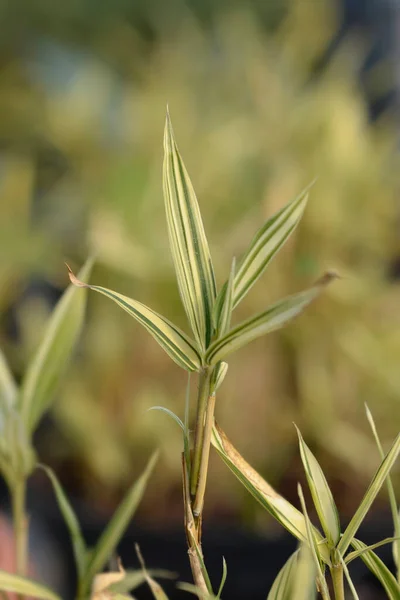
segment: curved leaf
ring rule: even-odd
[[[227,334],[210,345],[206,355],[206,360],[209,365],[214,365],[219,361],[225,359],[228,355],[254,340],[281,327],[299,314],[314,300],[318,297],[323,290],[331,281],[337,277],[336,273],[328,272],[309,289],[281,300],[271,306],[265,311],[244,321],[235,327]]]
[[[353,538],[376,497],[382,487],[389,472],[398,456],[400,449],[400,435],[399,433],[378,469],[369,486],[359,507],[348,525],[339,542],[337,548],[342,557],[352,542]]]
[[[164,152],[163,181],[165,204],[170,244],[181,297],[196,340],[203,350],[208,346],[212,333],[212,311],[216,295],[215,278],[209,249],[195,193],[189,177],[180,155],[175,141],[170,118],[167,111],[164,138]]]
[[[201,359],[193,341],[182,331],[169,321],[151,309],[139,302],[107,288],[93,285],[87,285],[79,280],[68,267],[70,279],[75,286],[89,288],[111,299],[143,325],[172,359],[180,366],[189,371],[197,371],[201,365]]]
[[[61,512],[70,534],[76,566],[78,573],[79,581],[83,578],[85,568],[86,564],[87,550],[78,520],[74,511],[65,493],[54,472],[48,467],[44,465],[38,465],[48,476],[52,484],[59,508]]]
[[[246,489],[250,492],[261,505],[297,539],[308,544],[307,528],[304,515],[289,502],[276,492],[245,460],[233,446],[221,428],[215,422],[212,433],[212,443],[221,458]],[[313,530],[319,549],[319,554],[328,565],[330,563],[329,550],[323,540],[321,533],[313,526]]]
[[[313,182],[303,192],[274,215],[264,224],[256,234],[251,243],[249,248],[241,260],[237,270],[234,282],[234,308],[241,301],[250,289],[263,273],[270,262],[284,244],[296,227],[302,216],[308,199],[308,192]]]
[[[358,539],[353,538],[351,544],[354,549],[358,551],[365,551],[359,554],[360,557],[368,568],[380,582],[385,590],[389,599],[392,600],[400,600],[400,587],[394,576],[379,557],[371,550],[368,550],[366,545]]]
[[[317,460],[306,444],[298,428],[296,426],[299,442],[300,452],[307,480],[315,507],[323,529],[331,547],[335,547],[340,537],[340,525],[338,512],[330,489],[323,472]]]
[[[278,574],[274,582],[268,595],[267,600],[292,600],[292,592],[293,582],[296,572],[299,551],[297,549],[289,558]]]
[[[137,481],[133,484],[117,509],[107,527],[102,534],[91,554],[91,558],[86,570],[84,578],[84,590],[89,588],[96,575],[100,573],[110,556],[114,551],[120,539],[133,516],[141,500],[150,476],[154,468],[158,458],[158,453],[154,453],[150,459],[144,471]]]

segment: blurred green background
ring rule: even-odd
[[[227,276],[232,255],[239,257],[260,224],[317,176],[306,214],[299,229],[237,312],[238,319],[315,280],[326,268],[335,268],[343,276],[307,313],[286,329],[250,345],[229,360],[229,372],[219,394],[216,412],[219,422],[244,456],[290,499],[296,502],[296,481],[302,477],[293,420],[298,425],[326,471],[342,514],[348,516],[359,500],[379,460],[365,419],[364,402],[368,403],[386,445],[398,433],[400,418],[400,292],[398,282],[389,279],[390,266],[400,253],[398,234],[398,140],[396,120],[386,113],[371,125],[367,104],[357,77],[367,51],[361,40],[347,39],[323,69],[317,68],[341,21],[334,2],[294,0],[261,2],[106,1],[30,2],[1,3],[0,82],[0,343],[16,375],[20,376],[37,344],[57,291],[68,285],[64,259],[77,269],[90,253],[98,256],[92,280],[144,302],[186,328],[170,258],[162,195],[162,140],[166,103],[170,109],[179,146],[197,193],[220,284]],[[157,524],[181,523],[180,432],[167,416],[146,409],[161,404],[183,416],[186,377],[139,325],[105,299],[94,294],[89,296],[86,329],[48,421],[37,436],[40,459],[56,468],[63,483],[101,512],[110,510],[142,467],[153,447],[160,446],[162,457],[141,510],[142,520]],[[246,524],[259,529],[275,527],[214,455],[211,462],[205,518]],[[388,79],[387,65],[379,64],[371,74],[372,93],[383,89]]]

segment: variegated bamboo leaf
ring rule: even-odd
[[[293,600],[292,591],[294,579],[295,577],[299,552],[297,549],[289,558],[278,574],[274,582],[268,595],[267,600]]]
[[[324,598],[328,597],[329,594],[327,585],[322,568],[323,562],[323,558],[320,553],[320,549],[315,536],[315,529],[312,524],[308,514],[302,489],[300,484],[298,484],[298,493],[306,525],[308,542],[308,547],[311,556],[311,560],[314,564],[314,573],[316,573],[318,582],[321,587],[321,593]],[[303,596],[305,600],[309,597],[309,589]],[[295,595],[294,598],[300,597],[299,595]],[[315,589],[314,584],[313,587]]]
[[[360,557],[368,568],[380,582],[385,590],[387,595],[390,600],[400,600],[400,587],[394,576],[379,557],[362,542],[354,537],[351,542],[351,544],[354,549],[360,552]]]
[[[58,385],[67,365],[82,328],[86,303],[86,293],[79,293],[74,286],[70,285],[59,300],[49,319],[42,341],[28,368],[20,389],[19,402],[20,413],[26,426],[27,432],[32,432],[42,416],[51,404]],[[85,281],[89,276],[92,268],[93,260],[88,260],[79,272],[79,277]]]
[[[203,351],[208,345],[212,335],[212,311],[216,295],[215,278],[209,249],[195,193],[191,182],[179,152],[175,141],[169,114],[167,114],[164,137],[164,152],[163,182],[167,222],[171,249],[181,297],[196,340]]]
[[[215,423],[212,434],[212,443],[219,455],[232,472],[244,486],[267,511],[291,533],[295,537],[302,542],[308,544],[307,529],[304,515],[288,501],[280,495],[251,467],[234,447],[219,426]],[[313,526],[313,530],[318,546],[320,555],[328,565],[330,561],[328,547],[324,541],[320,532]]]
[[[234,306],[236,306],[244,297],[250,289],[263,273],[270,262],[284,244],[296,227],[302,216],[308,199],[308,192],[312,184],[310,184],[303,192],[274,215],[264,224],[256,234],[251,243],[249,248],[241,260],[235,277],[234,294]]]
[[[390,475],[388,475],[386,481],[394,526],[394,536],[396,539],[393,543],[392,549],[394,561],[396,566],[397,573],[400,574],[400,566],[399,562],[400,558],[400,517],[398,509],[395,491]],[[366,404],[365,406],[367,418],[369,423],[382,461],[384,457],[384,453],[372,414]]]
[[[362,501],[342,536],[338,544],[337,548],[341,555],[343,556],[347,550],[364,518],[382,487],[388,474],[397,458],[400,451],[400,434],[398,434],[389,451],[381,463],[366,492]]]
[[[75,277],[70,268],[68,267],[71,282],[78,287],[86,287],[98,292],[112,300],[144,326],[173,360],[180,366],[189,371],[198,371],[201,365],[201,360],[195,344],[186,334],[168,320],[140,302],[106,288],[98,286],[85,284]]]
[[[216,333],[217,337],[221,337],[228,332],[230,325],[233,306],[234,279],[235,273],[235,266],[236,262],[234,257],[231,268],[230,276],[226,285],[221,290],[215,302],[213,311]]]
[[[313,501],[324,532],[331,547],[335,547],[340,537],[340,525],[338,513],[332,494],[322,470],[317,460],[306,444],[298,428],[296,427],[299,440],[300,453]]]
[[[311,302],[317,298],[326,286],[328,284],[337,277],[334,273],[328,272],[309,289],[281,300],[271,306],[265,311],[255,316],[250,318],[236,326],[226,335],[212,343],[206,354],[206,360],[208,364],[212,365],[216,364],[219,360],[224,360],[228,355],[261,336],[271,332],[281,327],[302,312]]]

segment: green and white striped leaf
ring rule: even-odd
[[[362,501],[356,512],[348,525],[339,542],[337,548],[341,555],[344,556],[356,533],[364,518],[382,487],[393,465],[397,458],[400,451],[400,433],[396,438],[381,464],[372,480]]]
[[[310,184],[303,192],[274,215],[264,224],[256,234],[251,243],[249,248],[241,260],[235,277],[234,294],[234,308],[240,302],[263,273],[270,262],[287,240],[295,229],[303,214],[308,198],[308,192],[312,184]]]
[[[42,341],[28,368],[22,383],[18,402],[21,415],[28,432],[32,432],[52,402],[58,386],[67,366],[76,342],[82,329],[86,304],[86,293],[79,292],[74,286],[70,285],[59,300],[49,319]],[[80,279],[85,281],[89,276],[93,265],[93,260],[88,260],[79,273]]]
[[[208,345],[212,335],[212,311],[216,295],[215,278],[209,249],[196,196],[191,182],[179,152],[175,141],[170,118],[167,112],[164,136],[164,150],[163,183],[165,204],[170,244],[181,297],[196,340],[203,351]]]
[[[320,554],[319,547],[315,535],[315,529],[312,524],[308,514],[302,489],[300,484],[298,484],[298,493],[306,525],[307,532],[308,546],[311,560],[314,564],[314,569],[308,571],[314,572],[314,578],[316,575],[320,585],[322,595],[326,598],[329,594],[328,589],[322,568],[323,558]],[[304,597],[305,599],[310,596],[310,581],[309,583],[309,588]],[[296,594],[294,597],[297,598]]]
[[[397,573],[400,574],[400,567],[399,563],[400,557],[400,516],[398,510],[397,502],[393,484],[390,475],[388,475],[386,481],[394,526],[394,534],[395,540],[392,547],[394,561],[396,566]],[[365,406],[367,418],[369,423],[382,461],[384,457],[384,453],[382,445],[380,441],[374,420],[372,414],[366,404]]]
[[[70,279],[75,286],[89,288],[111,299],[144,326],[147,331],[151,334],[171,358],[180,366],[189,371],[196,371],[200,369],[201,364],[201,360],[195,344],[187,335],[176,326],[160,315],[140,302],[106,288],[98,286],[85,284],[75,277],[69,268]]]
[[[86,565],[87,554],[87,550],[77,517],[65,493],[54,472],[48,467],[44,465],[38,465],[47,475],[51,481],[58,505],[70,535],[76,567],[77,569],[79,582],[83,578]]]
[[[267,600],[293,600],[292,591],[294,579],[296,575],[299,550],[296,550],[289,558],[278,574],[274,582],[268,595]]]
[[[340,524],[338,512],[330,489],[323,472],[317,460],[306,444],[298,428],[296,427],[299,440],[300,453],[314,505],[329,544],[331,547],[335,547],[340,538]]]
[[[293,577],[292,593],[291,600],[315,600],[317,591],[316,584],[316,571],[315,564],[309,545],[303,544],[300,549],[296,567]],[[320,587],[326,584],[324,577],[319,583]],[[329,593],[326,593],[325,598],[329,599]]]
[[[61,600],[60,596],[59,596],[47,587],[30,579],[9,573],[4,571],[0,571],[0,590],[8,592],[12,592],[23,595],[44,600]]]
[[[91,554],[89,563],[85,572],[83,589],[85,591],[90,589],[95,576],[101,572],[107,561],[115,550],[126,528],[129,524],[144,494],[148,481],[158,459],[158,454],[157,452],[152,455],[143,472],[136,482],[131,486],[126,495],[117,509],[108,525],[102,534]]]
[[[360,553],[360,557],[368,568],[380,582],[385,590],[387,595],[390,600],[400,600],[400,587],[394,576],[379,557],[371,550],[368,550],[366,545],[358,539],[353,538],[351,544],[354,549],[358,551],[365,551]]]
[[[224,285],[217,297],[213,310],[214,320],[216,332],[216,336],[220,337],[224,335],[228,332],[230,325],[233,307],[233,298],[234,284],[235,268],[236,262],[234,257],[231,268],[230,276],[226,285]]]
[[[14,378],[10,370],[5,357],[3,353],[0,348],[0,411],[5,408],[9,409],[14,405],[17,395],[17,386],[15,382]],[[0,424],[1,422],[1,416],[0,418]]]
[[[309,289],[281,300],[271,306],[265,311],[246,320],[235,327],[227,334],[210,345],[206,355],[206,360],[209,365],[215,365],[219,360],[224,360],[228,355],[261,336],[280,328],[299,314],[314,300],[318,297],[323,290],[336,276],[334,273],[328,272]]]
[[[302,542],[308,543],[307,528],[304,516],[301,512],[276,492],[245,460],[233,446],[227,437],[215,422],[212,433],[212,443],[219,455],[232,472],[242,484],[268,512],[290,532],[295,537]],[[320,555],[328,565],[330,561],[328,548],[320,533],[314,526],[313,529],[318,546]]]
[[[371,545],[365,547],[365,549],[361,550],[360,551],[356,550],[347,554],[344,560],[346,564],[348,564],[355,559],[360,557],[360,555],[366,551],[371,550],[375,550],[375,549],[385,545],[391,543],[395,542],[397,538],[393,537],[389,537],[382,540]]]

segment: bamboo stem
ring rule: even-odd
[[[336,565],[331,568],[331,574],[333,586],[335,600],[345,600],[344,589],[344,571],[342,565]]]
[[[193,504],[193,512],[195,519],[198,519],[201,515],[203,508],[208,469],[212,430],[214,419],[215,399],[215,394],[208,397],[205,419],[203,442],[200,464],[196,495]]]
[[[210,375],[210,368],[205,368],[200,372],[199,379],[199,385],[197,407],[194,448],[191,472],[190,491],[193,498],[196,496],[197,490],[201,459],[203,450],[204,430],[204,423],[207,406],[207,401],[209,393]]]
[[[15,548],[16,570],[17,574],[21,576],[26,576],[28,547],[28,532],[27,517],[25,513],[26,487],[25,479],[21,478],[14,485],[11,490],[12,502],[12,508],[15,543]],[[19,596],[20,600],[24,599],[21,593]]]

